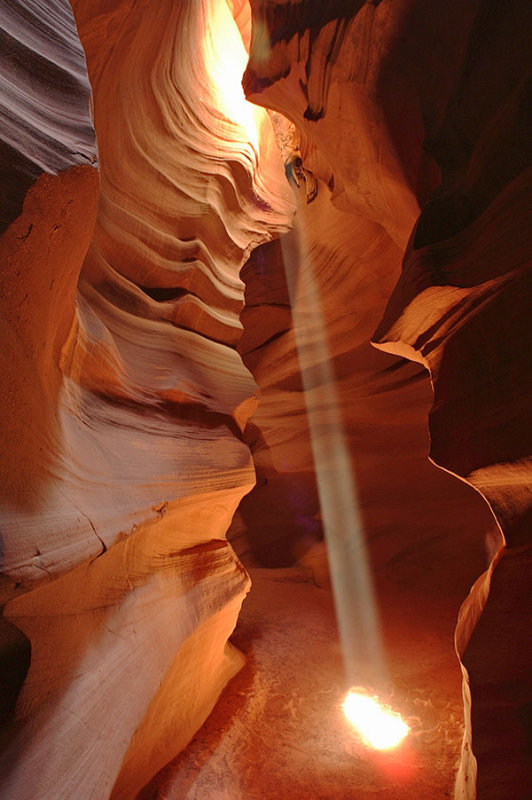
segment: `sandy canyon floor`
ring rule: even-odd
[[[251,570],[253,588],[244,605],[232,642],[247,655],[246,667],[230,682],[214,711],[184,752],[158,774],[139,796],[139,800],[378,800],[441,800],[452,796],[462,733],[460,670],[453,651],[452,639],[457,610],[456,601],[420,602],[419,597],[390,586],[379,587],[380,604],[386,604],[382,634],[389,662],[390,703],[404,715],[412,730],[406,741],[394,751],[378,751],[367,748],[348,725],[341,708],[346,689],[331,592],[315,586],[309,573],[300,568],[273,570]]]

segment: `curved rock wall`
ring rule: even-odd
[[[461,611],[455,643],[463,665],[466,715],[470,723],[465,736],[462,766],[457,783],[457,797],[473,797],[475,782],[478,798],[523,798],[528,795],[532,769],[530,756],[532,648],[528,623],[532,609],[530,591],[531,568],[530,523],[532,516],[532,418],[530,404],[532,371],[529,305],[532,280],[527,232],[530,204],[530,80],[529,43],[523,32],[530,29],[531,17],[527,4],[481,3],[469,39],[463,66],[439,129],[428,145],[442,169],[442,182],[422,212],[405,256],[403,273],[375,338],[387,348],[406,347],[429,367],[434,388],[434,403],[430,414],[431,456],[436,463],[467,480],[486,498],[503,532],[505,544],[484,576],[474,586]],[[512,58],[506,58],[508,42],[512,42]]]
[[[451,586],[463,592],[472,566],[481,571],[477,539],[487,525],[464,486],[424,466],[420,421],[429,400],[418,362],[429,369],[435,397],[430,416],[431,458],[485,495],[498,519],[507,542],[465,602],[456,637],[464,671],[467,731],[456,797],[484,800],[523,800],[531,782],[527,732],[530,704],[529,591],[530,451],[528,273],[525,263],[526,65],[529,4],[523,2],[414,0],[253,2],[253,27],[246,2],[90,0],[25,2],[3,4],[2,179],[8,189],[2,201],[2,419],[6,445],[1,469],[4,654],[13,662],[11,694],[24,683],[15,708],[5,692],[10,721],[2,768],[3,792],[16,798],[130,797],[192,737],[241,659],[227,642],[250,581],[224,536],[240,497],[254,485],[253,464],[241,433],[256,404],[256,386],[237,353],[244,286],[238,272],[248,257],[242,354],[264,393],[264,403],[245,435],[255,451],[260,487],[242,506],[254,555],[271,564],[311,555],[321,533],[302,389],[319,374],[312,363],[298,370],[292,313],[281,266],[286,248],[300,254],[293,277],[310,341],[326,339],[338,395],[375,562],[406,585],[415,559],[434,566],[424,579],[433,584],[445,570]],[[251,58],[243,81],[249,98],[296,122],[301,141],[276,122],[288,173],[300,185],[297,232],[278,245],[268,240],[287,231],[294,208],[266,111],[245,105],[239,83],[251,41]],[[410,480],[424,486],[426,514],[440,516],[429,536],[421,518],[402,529],[397,523]],[[375,344],[392,355],[372,351],[367,339],[376,325]],[[306,398],[318,408],[325,385]],[[441,513],[441,492],[453,499]],[[398,279],[382,321],[377,321]]]
[[[351,461],[342,467],[342,479],[353,480],[375,578],[393,590],[462,598],[486,563],[484,536],[494,523],[488,508],[471,488],[432,466],[428,459],[427,416],[432,398],[428,374],[421,365],[377,351],[369,342],[400,269],[401,251],[383,228],[357,214],[334,209],[328,189],[321,182],[317,198],[307,205],[303,186],[293,232],[256,249],[241,274],[246,283],[246,304],[242,316],[244,332],[238,348],[261,390],[260,403],[245,431],[257,471],[257,487],[242,499],[229,536],[239,552],[265,566],[282,566],[301,560],[320,573],[315,578],[328,581],[321,562],[323,522],[317,490],[312,440],[307,414],[314,413],[318,423],[315,434],[332,440],[339,417]],[[332,453],[326,469],[339,470]]]
[[[525,134],[530,85],[525,32],[530,29],[529,4],[490,2],[454,3],[383,2],[358,4],[264,3],[255,0],[251,57],[243,84],[250,99],[289,116],[301,130],[303,165],[330,187],[332,204],[340,211],[357,214],[382,226],[405,254],[400,278],[373,340],[378,347],[428,367],[435,395],[429,421],[432,460],[474,486],[488,501],[504,534],[506,544],[464,604],[457,632],[457,646],[463,665],[467,731],[456,795],[465,798],[524,798],[528,791],[531,767],[529,754],[531,645],[525,621],[529,616],[530,446],[530,328],[527,312],[530,282],[525,216],[529,193],[529,137]],[[250,347],[249,362],[270,392],[272,409],[289,382],[261,377],[261,364],[268,356]],[[282,423],[275,436],[273,454],[282,452]],[[345,236],[354,243],[357,233],[353,222]],[[286,313],[276,330],[290,330]],[[324,228],[319,237],[321,248],[329,239]],[[282,349],[283,336],[272,347]],[[258,441],[259,461],[264,447]],[[463,558],[457,541],[457,559]]]
[[[5,618],[23,632],[31,644],[31,664],[18,701],[3,764],[3,791],[21,798],[133,797],[153,774],[185,745],[210,711],[224,684],[243,662],[227,641],[250,582],[224,536],[238,502],[254,483],[253,464],[240,432],[256,403],[256,387],[235,349],[244,290],[238,272],[251,249],[289,227],[293,204],[267,114],[245,103],[239,82],[247,57],[243,42],[250,16],[238,7],[242,36],[226,3],[72,3],[92,87],[101,181],[92,166],[66,171],[62,152],[92,132],[84,59],[69,5],[51,1],[41,8],[45,21],[37,20],[31,3],[17,11],[24,23],[24,48],[36,42],[61,66],[42,68],[58,95],[47,110],[65,136],[54,141],[41,121],[55,158],[25,197],[23,213],[9,226],[2,241],[9,255],[4,302],[11,347],[6,353],[5,410],[10,440],[2,524]],[[22,157],[33,148],[32,109],[21,109],[16,135]],[[60,90],[71,69],[71,50],[77,52],[81,88],[76,103]],[[21,58],[16,87],[35,78],[35,60]],[[55,107],[60,101],[67,106],[68,130]],[[58,37],[64,29],[70,35],[68,52]],[[17,639],[23,671],[25,643]]]
[[[13,3],[3,0],[0,5],[2,22],[0,34],[0,63],[3,79],[0,89],[0,113],[2,117],[0,136],[0,173],[1,177],[0,232],[20,214],[26,191],[42,172],[56,174],[76,165],[94,164],[96,160],[94,132],[89,112],[90,88],[86,72],[85,58],[77,33],[71,7],[66,0],[42,3],[32,0],[22,3]]]

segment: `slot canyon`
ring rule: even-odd
[[[518,0],[0,0],[0,226],[1,426],[0,798],[15,800],[524,800],[532,796],[532,352],[530,240],[530,190],[532,3]],[[395,748],[376,750],[342,712],[352,686],[401,715],[410,732]]]

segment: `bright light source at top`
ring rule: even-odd
[[[264,115],[264,110],[254,106],[246,100],[242,86],[242,78],[248,59],[248,55],[234,19],[225,3],[214,3],[215,15],[211,21],[211,37],[204,42],[205,53],[204,62],[207,66],[212,83],[210,88],[216,99],[218,107],[227,120],[240,126],[254,148],[258,149],[259,141],[258,122]]]
[[[410,729],[398,713],[392,711],[389,707],[381,705],[376,698],[349,691],[342,707],[347,718],[366,743],[379,750],[389,749],[398,745],[406,736]]]

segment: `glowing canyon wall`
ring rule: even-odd
[[[251,249],[287,228],[293,214],[293,202],[266,112],[246,104],[239,82],[248,56],[230,8],[214,1],[178,5],[171,0],[158,4],[52,2],[19,4],[4,16],[8,84],[2,106],[11,123],[4,153],[12,199],[2,244],[2,300],[5,307],[2,396],[4,442],[2,543],[4,618],[25,634],[26,642],[8,629],[23,670],[31,646],[31,663],[17,702],[11,739],[3,758],[3,790],[11,797],[134,797],[153,773],[182,748],[207,716],[225,683],[243,663],[240,654],[227,643],[250,581],[224,537],[235,508],[254,482],[253,464],[240,434],[256,403],[256,386],[235,350],[244,290],[238,273]],[[91,120],[89,78],[97,145]]]
[[[322,528],[304,403],[319,405],[321,387],[311,364],[303,376],[293,329],[294,302],[298,301],[312,340],[326,339],[375,564],[408,583],[411,552],[432,584],[443,570],[462,594],[483,568],[477,547],[492,517],[467,486],[427,463],[423,433],[431,400],[425,367],[435,390],[429,422],[433,462],[471,484],[488,500],[504,534],[504,544],[462,608],[456,639],[464,675],[466,734],[456,796],[468,800],[524,800],[530,781],[530,545],[530,272],[526,259],[527,71],[527,2],[413,0],[264,2],[144,0],[25,0],[1,3],[3,82],[0,86],[2,193],[0,254],[2,347],[2,626],[7,673],[2,790],[16,798],[132,798],[158,769],[186,745],[243,659],[228,642],[250,581],[226,536],[234,512],[255,483],[252,450],[259,486],[243,502],[229,539],[263,565],[308,562],[326,582],[325,560],[319,553]],[[294,131],[259,106],[281,113],[297,125]],[[285,275],[287,255],[295,253],[296,274]],[[439,525],[429,531],[417,508]]]

